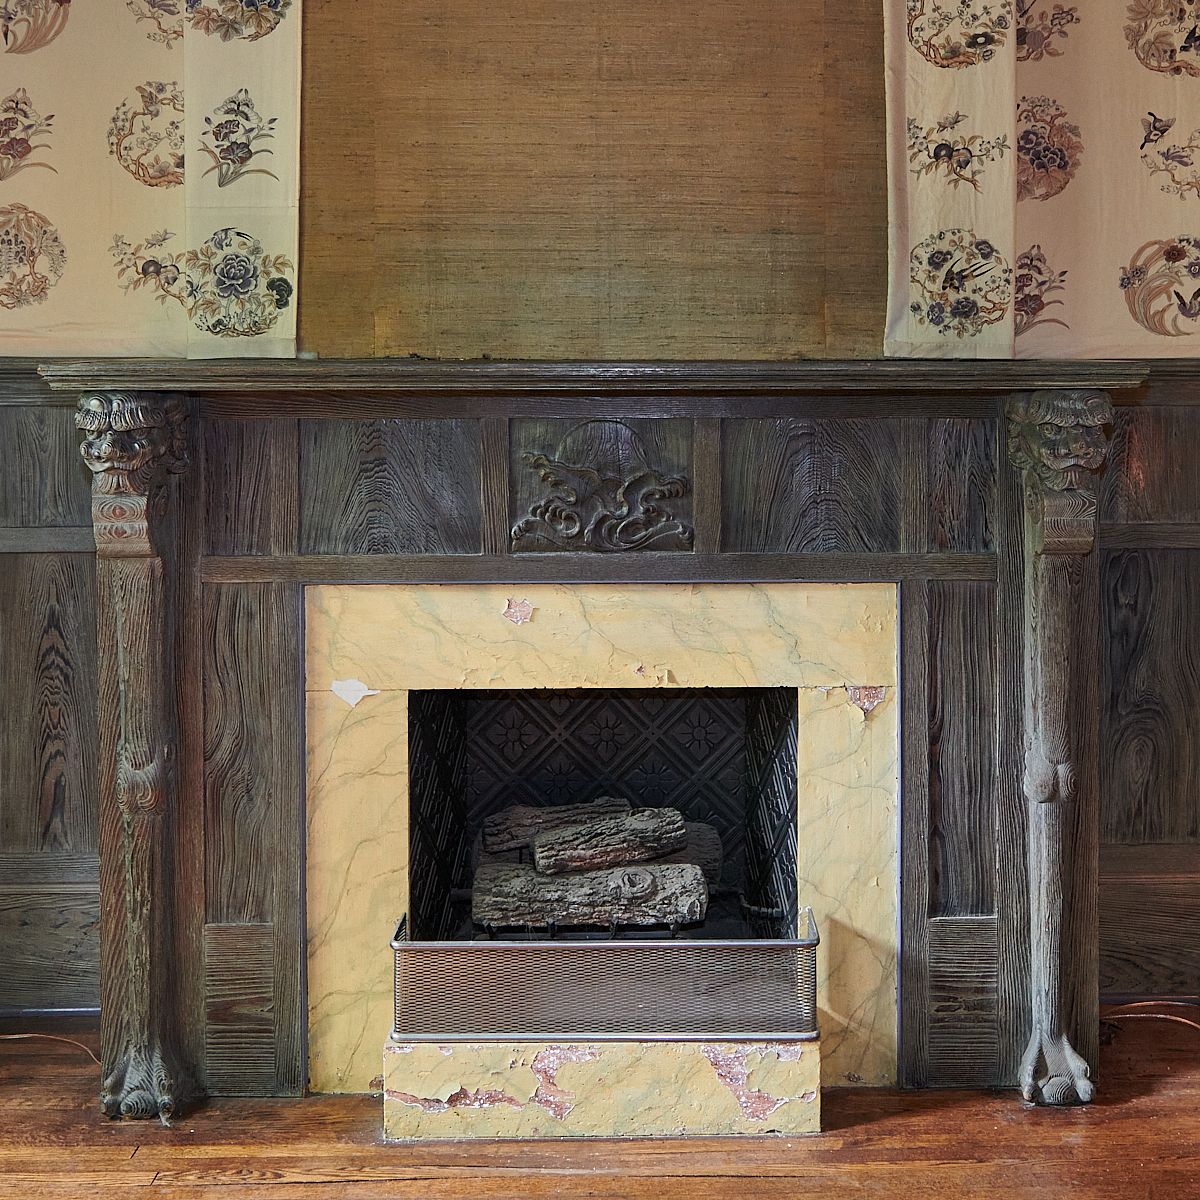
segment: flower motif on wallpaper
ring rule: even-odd
[[[935,328],[942,336],[975,337],[986,327],[1003,319],[1007,311],[1011,295],[1011,274],[1006,262],[991,243],[967,229],[956,228],[938,232],[917,244],[910,254],[910,311],[917,325]]]
[[[62,278],[66,263],[66,250],[58,232],[46,217],[21,204],[0,207],[0,308],[14,309],[45,301],[50,288]]]
[[[1182,235],[1171,239],[1148,241],[1135,252],[1129,265],[1121,270],[1119,283],[1131,316],[1148,331],[1164,336],[1184,336],[1197,331],[1186,324],[1200,320],[1200,238]]]
[[[1200,15],[1193,0],[1133,0],[1127,6],[1127,24],[1123,27],[1127,42],[1143,66],[1155,72],[1177,75],[1200,76]]]
[[[178,301],[197,330],[221,337],[251,337],[267,332],[290,303],[294,288],[289,278],[295,267],[287,256],[267,254],[258,239],[230,227],[216,231],[197,249],[166,254],[161,250],[174,235],[165,230],[134,246],[118,234],[110,248],[116,264],[118,279],[126,292],[152,286],[160,303]]]
[[[1065,304],[1062,299],[1049,299],[1055,294],[1065,290],[1067,270],[1056,271],[1051,268],[1039,243],[1017,257],[1015,264],[1014,291],[1014,319],[1015,335],[1019,336],[1040,325],[1051,324],[1069,328],[1068,323],[1059,318],[1045,315],[1047,309]]]
[[[1142,162],[1153,175],[1166,175],[1166,181],[1161,182],[1161,191],[1182,199],[1189,195],[1200,197],[1200,130],[1194,130],[1184,138],[1168,140],[1167,136],[1176,122],[1174,118],[1162,117],[1150,112],[1142,120],[1143,136],[1140,148]]]
[[[1002,158],[1010,148],[1005,133],[988,139],[981,134],[965,134],[953,132],[968,118],[966,114],[956,112],[940,119],[935,125],[924,128],[911,117],[907,123],[909,162],[916,164],[912,169],[916,176],[931,175],[940,176],[954,188],[965,182],[978,192],[980,188],[979,180],[985,164]]]
[[[35,160],[36,151],[50,149],[49,142],[36,139],[50,135],[54,114],[43,117],[34,110],[25,89],[19,88],[0,102],[0,182],[29,167],[41,167],[57,173],[55,168],[48,163]]]
[[[126,0],[126,6],[139,22],[148,22],[153,28],[146,34],[150,41],[169,46],[183,36],[185,25],[223,41],[241,40],[254,41],[272,32],[281,23],[293,0],[184,0]]]
[[[184,98],[182,90],[176,82],[150,81],[136,88],[137,96],[123,101],[112,117],[108,133],[109,151],[132,177],[149,187],[170,187],[182,185],[184,176]]]
[[[4,0],[0,7],[0,42],[7,53],[27,53],[40,49],[59,36],[67,24],[71,0]]]
[[[907,29],[910,43],[927,61],[938,67],[960,69],[989,61],[1005,43],[1012,21],[1010,5],[1006,2],[976,2],[972,0],[961,0],[956,4],[951,0],[907,0]]]
[[[250,161],[262,155],[271,155],[274,151],[258,143],[273,139],[276,117],[263,118],[257,111],[247,89],[242,88],[216,108],[211,116],[206,116],[200,149],[212,160],[212,165],[203,173],[207,176],[216,170],[218,186],[225,187],[246,175],[263,174],[278,180],[277,175],[263,167],[249,168]]]
[[[1017,104],[1017,200],[1031,199],[1046,200],[1060,193],[1074,177],[1079,165],[1083,149],[1079,127],[1070,121],[1065,110],[1054,101],[1045,96],[1029,97],[1022,96]]]
[[[1039,0],[1016,0],[1017,31],[1016,35],[1017,61],[1040,61],[1046,57],[1058,57],[1064,53],[1063,46],[1056,44],[1068,38],[1070,26],[1081,23],[1077,7],[1055,3],[1052,9],[1045,7],[1038,8]]]

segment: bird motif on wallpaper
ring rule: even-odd
[[[1195,320],[1200,317],[1200,287],[1192,293],[1190,300],[1186,300],[1178,290],[1173,291],[1178,309],[1182,316]]]
[[[979,278],[993,269],[996,265],[994,260],[980,261],[965,269],[960,269],[958,264],[961,260],[956,258],[950,264],[942,280],[941,286],[943,290],[950,292],[962,291],[967,280]]]
[[[1167,118],[1158,117],[1152,112],[1148,112],[1147,117],[1142,119],[1142,124],[1144,136],[1140,149],[1144,149],[1148,146],[1156,143],[1175,125],[1175,118],[1171,117]]]

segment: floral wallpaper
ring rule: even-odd
[[[0,0],[0,62],[7,68],[0,94],[0,346],[2,354],[209,357],[294,355],[299,176],[300,0]]]
[[[886,0],[891,235],[889,309],[885,351],[894,355],[974,357],[1173,357],[1200,352],[1200,7],[1196,0],[1091,0],[1087,4],[1041,0]]]

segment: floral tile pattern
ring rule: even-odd
[[[227,41],[240,40],[254,41],[266,36],[277,28],[291,6],[292,0],[214,0],[208,4],[200,0],[126,0],[126,7],[140,24],[149,24],[148,39],[168,47],[181,39],[187,28]]]
[[[1135,252],[1129,264],[1120,271],[1119,282],[1129,313],[1138,324],[1152,333],[1166,337],[1180,337],[1198,332],[1196,323],[1200,318],[1200,238],[1181,235],[1175,238],[1147,241]]]
[[[1040,0],[1016,0],[1017,32],[1017,62],[1039,61],[1047,57],[1059,57],[1066,51],[1062,42],[1069,37],[1072,26],[1080,22],[1077,6],[1067,6],[1060,3],[1047,4]]]
[[[50,288],[62,278],[66,265],[66,250],[57,230],[46,217],[19,203],[0,207],[0,308],[15,309],[46,301]]]
[[[71,0],[5,0],[0,9],[0,44],[6,53],[27,54],[45,47],[64,31],[69,17]]]
[[[242,88],[216,108],[211,116],[205,116],[205,128],[201,137],[200,151],[211,159],[212,165],[204,172],[206,176],[216,171],[218,187],[224,187],[247,175],[262,174],[278,180],[277,175],[262,166],[251,168],[250,164],[255,158],[272,155],[273,151],[260,143],[273,139],[277,117],[264,118],[258,113],[247,89]]]
[[[1011,9],[1007,3],[974,3],[970,0],[961,0],[957,4],[940,0],[908,0],[908,40],[925,60],[937,67],[960,69],[990,61],[1005,43],[1012,25]]]
[[[25,88],[19,88],[0,102],[0,181],[6,180],[28,168],[39,167],[57,173],[56,168],[40,159],[37,152],[50,150],[50,143],[48,139],[54,118],[52,113],[43,117],[35,111]]]
[[[181,87],[175,82],[150,81],[137,87],[135,97],[123,101],[112,117],[108,133],[109,152],[132,177],[148,187],[173,187],[182,185],[184,180],[184,97]]]
[[[1049,298],[1066,289],[1067,270],[1056,271],[1050,266],[1040,245],[1036,244],[1016,258],[1014,286],[1015,335],[1019,337],[1038,325],[1053,324],[1069,329],[1067,322],[1059,317],[1044,315],[1049,308],[1062,306],[1065,302],[1060,298]]]
[[[1045,96],[1028,97],[1022,96],[1017,105],[1017,201],[1029,199],[1045,200],[1057,195],[1071,182],[1079,167],[1083,151],[1082,136],[1078,127],[1059,104]]]
[[[964,182],[978,192],[985,164],[1002,158],[1010,149],[1006,133],[989,138],[977,133],[955,133],[959,126],[969,119],[967,115],[957,111],[939,119],[935,124],[924,128],[914,119],[908,119],[909,156],[914,176],[932,175],[943,179],[954,189]]]
[[[986,326],[1002,320],[1008,312],[1011,290],[1011,274],[1007,263],[991,243],[967,229],[950,229],[941,231],[918,244],[910,254],[911,313],[919,326],[931,328],[941,335],[962,338],[975,336]]]

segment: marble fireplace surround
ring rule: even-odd
[[[407,701],[410,688],[545,688],[789,687],[797,690],[799,718],[798,793],[799,901],[812,905],[821,930],[819,1002],[824,1084],[894,1084],[897,1058],[898,788],[897,591],[893,584],[732,584],[338,585],[306,588],[308,1085],[317,1092],[356,1092],[378,1087],[382,1047],[391,1024],[392,962],[386,941],[407,904]],[[510,601],[529,601],[532,619],[518,625],[504,616]]]

